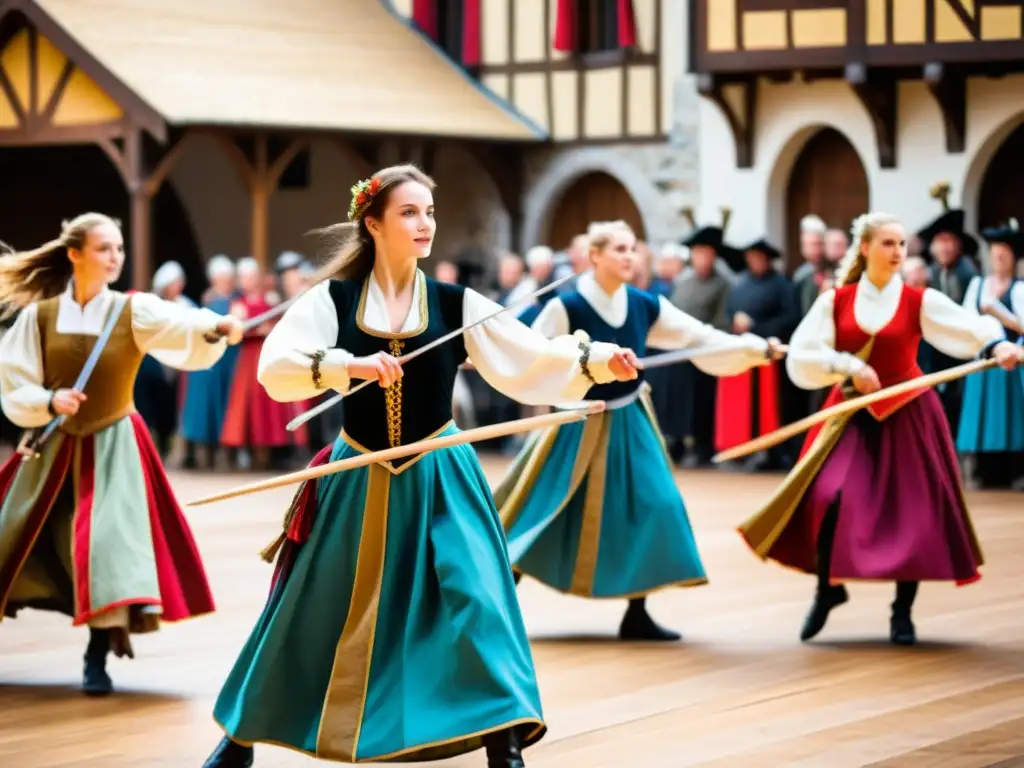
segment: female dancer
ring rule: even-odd
[[[964,500],[949,426],[935,391],[927,387],[836,418],[808,435],[800,460],[766,507],[742,526],[741,533],[757,555],[817,576],[817,592],[800,637],[805,642],[821,632],[832,609],[848,600],[845,587],[835,582],[854,579],[897,581],[890,626],[891,642],[907,646],[916,640],[910,611],[921,580],[954,581],[962,585],[978,579],[982,556]],[[810,390],[835,385],[825,407],[920,376],[916,359],[921,338],[948,355],[966,359],[981,353],[993,356],[1009,370],[1024,360],[1024,349],[1007,342],[997,320],[970,312],[935,290],[905,286],[899,274],[906,252],[906,233],[896,217],[874,212],[854,221],[851,247],[836,279],[839,286],[820,295],[791,338],[786,370],[797,385]]]
[[[639,380],[624,383],[596,384],[586,396],[608,401],[608,410],[580,423],[551,428],[529,442],[494,495],[507,533],[510,558],[515,568],[563,592],[590,598],[629,598],[629,605],[619,631],[624,640],[677,640],[681,636],[658,626],[645,610],[645,595],[664,587],[705,584],[706,579],[683,501],[678,492],[649,397]],[[734,337],[697,321],[662,298],[654,297],[629,285],[637,264],[636,237],[625,221],[593,224],[588,231],[593,271],[580,276],[575,291],[550,300],[532,326],[549,338],[582,331],[594,339],[613,342],[642,354],[647,344],[663,349],[678,349],[692,345],[727,346],[731,351],[694,361],[704,372],[723,376],[770,362],[776,344],[751,335]]]
[[[323,759],[342,762],[424,761],[442,759],[485,747],[491,768],[523,767],[521,749],[538,741],[545,731],[530,650],[517,601],[500,522],[474,450],[468,444],[334,475],[300,489],[293,503],[268,605],[228,678],[215,707],[215,717],[227,734],[205,765],[209,768],[251,765],[254,741],[283,745]],[[345,400],[343,435],[314,459],[313,465],[457,431],[451,419],[453,382],[459,365],[469,356],[490,385],[529,404],[580,401],[590,387],[590,376],[602,382],[635,377],[632,354],[615,346],[566,337],[549,341],[506,315],[480,325],[402,366],[394,359],[501,308],[470,289],[426,279],[416,263],[429,254],[435,230],[432,180],[412,165],[387,168],[355,186],[349,217],[357,232],[341,279],[315,286],[292,306],[268,337],[260,361],[259,380],[277,401],[306,400],[329,388],[343,393],[358,379],[379,382]]]
[[[185,444],[185,468],[196,467],[195,449],[197,445],[204,446],[207,452],[206,465],[212,467],[224,420],[239,347],[230,347],[215,365],[208,369],[189,374],[181,417],[181,434]],[[227,256],[219,255],[210,259],[206,272],[211,288],[203,295],[203,303],[208,309],[219,314],[228,314],[235,299],[235,266]]]
[[[141,292],[128,297],[107,288],[120,274],[125,256],[119,226],[105,215],[86,213],[65,224],[60,237],[32,251],[0,257],[0,301],[23,308],[12,330],[0,341],[0,405],[13,423],[28,430],[42,427],[58,416],[67,418],[33,462],[15,455],[0,470],[0,616],[14,617],[21,607],[57,611],[72,616],[74,626],[89,625],[90,639],[85,658],[84,691],[99,696],[113,690],[106,666],[107,653],[133,656],[128,634],[155,631],[160,621],[176,621],[210,612],[214,607],[197,548],[168,483],[148,431],[133,405],[133,385],[144,354],[151,354],[162,363],[183,370],[212,365],[224,352],[225,342],[206,342],[203,336],[217,330],[235,344],[242,338],[239,321],[204,310],[189,309]],[[76,389],[74,382],[107,327],[113,329],[83,390]]]
[[[985,485],[1013,483],[1024,471],[1024,371],[988,370],[966,379],[956,448],[964,458],[964,476],[966,481]],[[974,277],[968,286],[963,304],[969,311],[991,315],[1001,322],[1007,339],[1015,341],[1021,337],[1024,323],[1024,282],[1015,277],[1016,260],[1024,256],[1024,237],[1013,221],[1010,226],[985,230],[980,234],[989,244],[990,275]]]

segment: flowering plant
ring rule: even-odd
[[[352,198],[349,210],[349,217],[350,221],[354,221],[361,217],[362,214],[372,201],[374,197],[380,189],[381,183],[379,178],[370,178],[359,182],[351,188]]]

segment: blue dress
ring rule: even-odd
[[[956,445],[958,452],[968,454],[1001,453],[1024,453],[1024,368],[1011,371],[993,368],[965,377],[964,394]],[[1005,294],[998,301],[1010,312],[1018,316],[1024,315],[1024,307],[1013,305],[1014,288],[1022,281],[1014,280]],[[967,291],[965,302],[971,302],[980,313],[983,281],[975,277]],[[1007,334],[1008,339],[1015,342],[1019,340]]]
[[[546,430],[530,440],[495,493],[508,540],[509,555],[515,568],[562,592],[590,598],[635,598],[667,586],[703,585],[707,580],[684,503],[675,484],[670,462],[642,379],[592,386],[586,398],[609,401],[609,409],[584,421]],[[626,285],[628,310],[625,322],[619,329],[607,324],[579,292],[561,296],[572,331],[583,330],[595,341],[613,342],[644,356],[648,334],[661,310],[657,298]]]
[[[518,603],[499,517],[473,447],[466,444],[331,475],[301,486],[290,511],[270,598],[216,701],[215,717],[232,740],[243,745],[260,742],[282,745],[322,759],[343,762],[425,761],[445,759],[480,748],[486,734],[515,727],[523,747],[537,742],[545,731],[533,660]],[[346,399],[342,435],[312,461],[316,465],[458,431],[452,420],[452,389],[458,367],[468,356],[459,337],[404,365],[404,377],[386,390],[372,385]],[[386,334],[361,325],[367,282],[335,281],[329,285],[340,328],[336,345],[359,357],[385,350],[404,355],[462,325],[463,287],[426,280],[422,327],[409,333]]]
[[[208,445],[218,445],[239,348],[231,345],[220,360],[212,368],[188,373],[185,396],[181,417],[180,433],[186,442]],[[205,305],[212,311],[222,315],[228,314],[233,297],[223,297],[217,296]]]

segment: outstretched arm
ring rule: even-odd
[[[965,308],[937,290],[926,289],[922,300],[920,320],[924,340],[940,351],[952,357],[967,359],[973,358],[989,350],[1006,338],[1002,326],[995,318]]]
[[[565,313],[559,298],[547,303],[531,329],[507,313],[469,329],[464,335],[467,352],[475,368],[489,384],[510,398],[529,405],[548,405],[581,401],[594,383],[606,383],[616,379],[609,364],[620,348],[612,344],[587,341],[585,336],[562,333],[550,339],[537,329],[549,326],[560,330],[558,312]],[[467,325],[502,308],[471,289],[465,289],[463,303],[463,322]]]
[[[727,376],[740,373],[769,361],[769,346],[766,340],[752,334],[731,335],[701,322],[676,307],[663,297],[659,297],[659,317],[649,331],[647,341],[650,346],[658,349],[673,350],[691,347],[722,347],[730,350],[694,360],[694,365],[706,373],[717,376]]]
[[[171,368],[188,371],[209,368],[221,358],[229,342],[236,343],[240,340],[240,326],[237,320],[217,314],[205,308],[192,308],[168,301],[150,293],[137,293],[129,297],[129,306],[123,311],[130,311],[134,338],[139,349]],[[205,338],[209,333],[233,331],[212,343]]]

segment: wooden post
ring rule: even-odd
[[[262,270],[267,271],[269,264],[269,205],[271,190],[268,163],[268,137],[264,132],[256,136],[250,188],[251,202],[251,256],[256,259]]]
[[[132,286],[135,290],[144,291],[149,290],[153,272],[151,252],[151,230],[152,194],[147,183],[145,163],[144,159],[142,129],[133,126],[125,135],[124,153],[126,177],[126,184],[130,198],[130,210]]]

